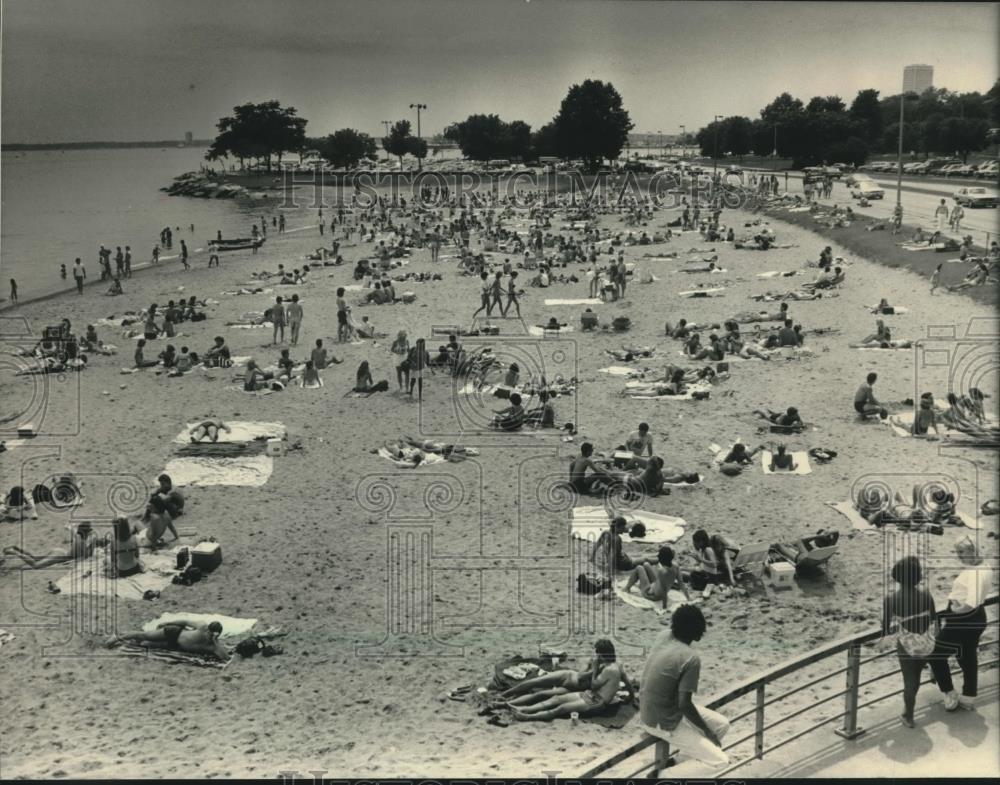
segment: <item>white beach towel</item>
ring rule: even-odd
[[[804,451],[796,451],[790,453],[793,461],[798,466],[793,470],[783,470],[779,469],[772,471],[770,465],[773,456],[770,450],[762,450],[762,467],[765,474],[772,475],[804,475],[811,474],[811,469],[808,452]]]
[[[630,527],[632,523],[640,521],[646,526],[646,535],[641,538],[633,538],[626,532],[621,535],[624,543],[655,544],[666,542],[675,542],[683,536],[686,523],[682,518],[641,511],[621,512]],[[595,542],[602,532],[607,530],[611,519],[603,506],[583,506],[572,509],[572,536]]]
[[[693,385],[689,386],[685,393],[678,395],[656,395],[645,393],[629,392],[629,389],[635,389],[648,385],[645,381],[632,381],[626,382],[626,392],[628,397],[639,400],[661,400],[684,401],[694,400],[694,393],[699,392],[709,392],[711,389],[710,385]]]
[[[851,521],[852,528],[863,531],[877,531],[881,528],[870,523],[857,511],[852,501],[848,500],[837,503],[829,502],[825,503]],[[957,510],[956,515],[966,528],[977,530],[983,528],[978,518]]]
[[[193,457],[177,458],[168,462],[164,472],[170,476],[175,486],[216,486],[220,485],[258,487],[266,484],[273,471],[273,460],[270,456],[260,455],[231,458],[215,458]]]
[[[708,297],[715,296],[717,293],[725,291],[725,287],[716,287],[714,288],[710,288],[678,292],[679,296],[690,298],[699,297]]]
[[[260,438],[286,438],[286,427],[281,423],[249,421],[223,421],[230,428],[230,432],[219,429],[218,443],[247,443]],[[174,444],[186,444],[190,442],[190,430],[200,424],[201,420],[187,424],[184,430],[173,439]]]
[[[259,620],[233,617],[217,614],[173,612],[165,612],[158,617],[144,624],[141,630],[148,632],[155,630],[160,624],[184,620],[208,623],[215,621],[219,622],[223,627],[219,637],[234,637],[249,633]]]
[[[684,482],[675,483],[665,482],[664,485],[673,488],[693,488],[698,486],[704,481],[704,476],[698,473],[698,481],[694,483],[690,483]]]
[[[639,369],[621,366],[610,366],[610,367],[599,369],[598,372],[616,376],[623,376],[628,377],[641,375],[642,371]]]
[[[910,350],[913,348],[912,344],[908,346],[897,345],[897,341],[890,341],[887,347],[876,346],[868,347],[851,347],[858,351],[883,351],[906,350]]]
[[[666,609],[662,607],[662,602],[646,598],[641,594],[637,583],[633,587],[633,592],[625,592],[624,587],[628,579],[624,578],[617,580],[614,587],[616,596],[625,603],[633,607],[652,610],[658,615],[662,615],[673,612],[676,608],[687,602],[682,592],[675,590],[668,591],[668,600]]]
[[[555,298],[553,299],[545,299],[544,303],[546,306],[563,305],[598,305],[603,304],[604,301],[598,298],[567,299],[561,298]]]
[[[558,329],[549,329],[540,327],[536,325],[529,325],[528,329],[529,335],[540,336],[554,336],[562,333],[573,332],[574,328],[571,326],[563,326]]]
[[[140,559],[145,569],[142,573],[122,578],[110,578],[105,574],[106,550],[100,547],[95,549],[93,556],[84,562],[77,562],[69,572],[56,581],[56,585],[64,594],[86,594],[106,598],[112,595],[120,599],[133,600],[142,600],[146,591],[161,591],[171,584],[172,578],[179,572],[176,568],[176,548],[169,551],[163,550],[155,552],[144,550],[140,554]]]

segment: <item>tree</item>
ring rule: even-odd
[[[398,156],[402,167],[403,156],[414,151],[416,140],[411,135],[411,122],[403,118],[392,125],[389,135],[381,139],[382,146],[388,154]],[[426,151],[426,142],[424,147]]]
[[[971,151],[979,150],[986,146],[989,129],[988,123],[985,119],[975,118],[963,118],[951,117],[944,120],[941,125],[940,142],[943,151],[949,152],[954,151],[966,162],[968,155]]]
[[[987,108],[987,116],[993,127],[1000,127],[1000,79],[998,79],[984,97],[984,103]]]
[[[475,160],[484,161],[501,158],[518,158],[523,159],[529,156],[531,147],[531,127],[522,121],[505,122],[496,115],[471,115],[464,121],[449,126],[445,131],[445,137],[457,143],[465,157]]]
[[[818,114],[826,112],[841,112],[845,111],[846,107],[842,99],[838,96],[828,96],[824,97],[816,96],[811,99],[806,107],[806,112],[813,114]]]
[[[761,119],[772,124],[776,122],[781,122],[790,116],[798,114],[803,111],[803,105],[801,100],[792,97],[789,93],[785,92],[780,95],[761,110]]]
[[[336,168],[346,168],[356,165],[362,158],[373,158],[377,153],[376,142],[368,135],[350,128],[345,128],[316,141],[315,146],[321,156]]]
[[[556,129],[554,123],[550,122],[540,128],[531,135],[531,148],[533,157],[548,157],[557,156],[559,155],[556,137]]]
[[[869,145],[878,144],[881,139],[884,126],[883,117],[879,102],[879,91],[874,89],[860,90],[850,106],[850,114],[852,118],[862,124],[864,128],[864,138]]]
[[[596,80],[586,80],[581,84],[572,86],[561,104],[559,112],[554,120],[556,145],[561,157],[583,159],[591,170],[595,170],[602,159],[616,159],[627,142],[628,133],[634,126],[627,111],[623,107],[622,98],[612,84]]]
[[[853,136],[843,141],[832,143],[826,152],[826,159],[831,162],[846,163],[856,167],[862,165],[868,159],[869,149],[865,141],[861,137]]]
[[[752,150],[752,123],[747,117],[734,116],[723,119],[722,124],[720,143],[720,149],[730,154],[739,156],[741,162],[743,156]]]
[[[272,166],[272,157],[277,156],[279,164],[284,152],[301,150],[305,142],[306,119],[298,117],[294,107],[282,107],[278,101],[273,100],[258,104],[248,103],[235,107],[233,116],[221,118],[217,124],[218,134],[206,154],[208,161],[232,155],[239,158],[242,166],[246,158],[264,159],[269,172]]]

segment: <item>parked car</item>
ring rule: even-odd
[[[994,160],[986,163],[979,165],[975,173],[975,177],[985,179],[996,179],[1000,170],[1000,164]]]
[[[862,182],[874,182],[868,173],[856,172],[848,175],[845,179],[845,183],[848,188],[850,188]]]
[[[966,187],[958,190],[954,193],[953,198],[959,205],[966,206],[972,208],[995,208],[1000,201],[996,193],[989,191],[985,188],[981,187]]]
[[[885,191],[874,181],[866,180],[862,180],[855,185],[850,191],[852,198],[858,199],[863,197],[867,199],[883,199]]]

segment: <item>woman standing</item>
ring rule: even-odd
[[[914,555],[898,560],[891,572],[891,576],[899,587],[884,600],[882,631],[884,637],[896,631],[896,646],[903,682],[904,711],[900,719],[906,727],[915,728],[914,708],[923,670],[934,648],[934,629],[936,622],[935,604],[933,598],[927,589],[920,586],[922,576],[920,562]]]
[[[407,334],[405,330],[400,330],[391,347],[391,352],[398,357],[395,366],[399,391],[409,391],[409,373],[408,356],[410,349]]]
[[[955,553],[966,568],[956,578],[948,598],[948,608],[941,614],[943,624],[938,634],[930,662],[935,681],[945,697],[945,709],[952,712],[959,707],[973,711],[978,685],[978,645],[987,623],[984,603],[992,585],[992,570],[981,566],[982,561],[976,545],[968,536],[955,544]],[[963,676],[963,688],[961,698],[954,690],[949,660],[953,654],[959,662]]]

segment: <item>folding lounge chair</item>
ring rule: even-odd
[[[759,578],[762,574],[769,554],[770,546],[766,543],[756,543],[743,546],[734,558],[732,562],[734,577],[738,577],[742,575],[753,575]]]
[[[793,564],[797,570],[801,569],[814,570],[824,565],[838,552],[839,544],[824,546],[818,546],[797,554],[794,560],[782,551],[773,549],[772,554],[781,559]]]

